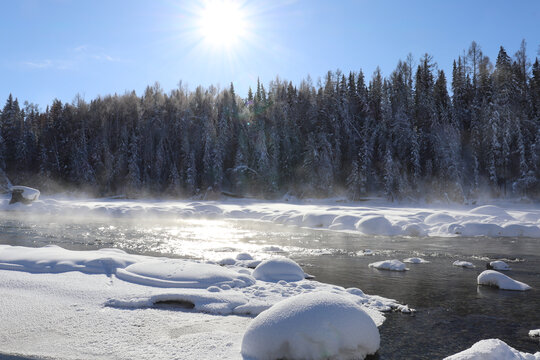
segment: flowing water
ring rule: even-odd
[[[181,220],[146,221],[142,219],[62,219],[53,216],[28,218],[5,212],[0,217],[0,244],[5,244],[36,247],[51,244],[74,250],[88,250],[109,247],[119,248],[131,253],[159,256],[190,258],[217,261],[244,251],[261,260],[278,254],[287,256],[299,262],[307,273],[315,276],[316,280],[346,287],[357,287],[368,293],[395,299],[417,310],[413,315],[393,313],[387,315],[387,320],[381,327],[381,347],[374,359],[436,359],[464,350],[481,339],[498,338],[521,351],[532,352],[540,351],[539,340],[527,337],[528,330],[540,328],[540,240],[519,238],[432,238],[366,237],[357,234],[289,227],[259,222],[191,219]],[[476,278],[489,260],[505,259],[512,268],[508,275],[533,287],[532,291],[522,292],[504,291],[476,285]],[[408,264],[410,270],[402,273],[376,270],[368,267],[369,263],[386,259],[402,259],[414,256],[424,257],[430,264]],[[474,262],[476,269],[463,269],[451,265],[457,259]]]

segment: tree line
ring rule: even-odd
[[[540,193],[540,69],[538,58],[530,65],[524,40],[513,58],[501,47],[494,64],[475,42],[454,61],[450,82],[428,53],[416,62],[410,55],[385,78],[378,68],[367,81],[362,71],[345,74],[340,71],[329,72],[315,84],[309,77],[296,85],[278,78],[264,86],[259,81],[244,99],[236,94],[233,85],[225,89],[197,87],[193,92],[182,85],[166,94],[157,83],[147,88],[141,97],[134,92],[101,97],[87,102],[78,95],[71,104],[56,100],[42,112],[33,104],[21,104],[10,95],[0,114],[0,166],[14,183],[34,186],[46,191],[81,189],[103,196],[122,194],[131,197],[153,195],[181,197],[200,196],[210,197],[223,192],[240,196],[278,197],[287,193],[300,197],[322,197],[347,194],[351,199],[383,194],[391,199],[432,198],[460,201],[486,193],[495,197],[520,196],[537,197]]]

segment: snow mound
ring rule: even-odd
[[[497,206],[491,205],[486,205],[478,207],[477,207],[469,211],[469,213],[477,215],[484,215],[502,218],[507,219],[513,219],[505,210]]]
[[[330,214],[322,212],[323,213],[315,213],[309,212],[304,215],[302,221],[302,225],[307,227],[316,228],[329,227],[333,222],[337,215],[335,214]]]
[[[515,280],[503,274],[493,270],[486,270],[479,275],[476,282],[480,285],[484,285],[496,287],[503,290],[525,291],[532,289],[529,285]]]
[[[148,286],[175,288],[207,288],[211,286],[220,286],[227,285],[231,287],[244,287],[249,286],[255,283],[255,279],[248,275],[239,273],[229,269],[216,265],[199,263],[191,261],[178,259],[158,259],[150,261],[142,262],[130,265],[123,269],[117,269],[116,276],[120,279],[126,281]]]
[[[453,217],[447,214],[443,213],[435,213],[430,215],[425,218],[424,223],[428,225],[437,225],[447,223],[453,223],[456,219]]]
[[[540,337],[540,329],[536,329],[534,330],[530,330],[528,334],[531,337]]]
[[[495,237],[502,236],[505,230],[500,226],[496,224],[490,223],[470,222],[466,222],[462,224],[462,228],[460,230],[460,234],[464,236],[486,236]]]
[[[427,235],[427,231],[418,224],[407,224],[402,227],[403,231],[402,231],[404,235],[415,237],[423,237]]]
[[[533,355],[534,354],[523,353],[509,346],[504,342],[498,339],[489,339],[485,340],[482,340],[476,343],[470,348],[461,352],[445,358],[444,360],[536,360],[540,359],[540,351]]]
[[[239,293],[223,292],[217,287],[210,287],[206,290],[198,289],[186,289],[180,292],[172,292],[160,293],[145,297],[135,297],[124,299],[109,299],[104,306],[119,308],[133,309],[158,307],[163,304],[175,308],[183,308],[192,309],[196,311],[213,314],[226,315],[232,314],[235,308],[245,305],[248,301],[246,297]]]
[[[368,216],[363,218],[357,222],[356,227],[359,231],[366,235],[385,235],[389,236],[398,234],[402,230],[398,227],[391,224],[390,221],[383,216],[374,215],[372,216]]]
[[[305,279],[305,274],[301,267],[297,263],[290,259],[286,258],[274,258],[272,259],[264,260],[257,266],[253,272],[253,276],[255,279],[269,282],[277,282],[281,280],[288,281],[299,281]]]
[[[244,260],[253,260],[253,258],[251,254],[247,253],[239,253],[238,255],[237,253],[236,260],[246,261]]]
[[[339,295],[323,292],[296,296],[282,301],[257,316],[251,323],[245,333],[242,341],[241,352],[244,357],[260,360],[285,358],[291,359],[363,358],[369,354],[374,354],[380,346],[380,336],[376,325],[369,315],[353,302]]]
[[[381,261],[369,264],[369,267],[371,267],[382,270],[400,271],[404,271],[409,270],[404,263],[398,260],[394,259],[395,260],[389,260]]]
[[[470,262],[458,260],[455,260],[452,265],[454,266],[468,268],[475,268],[475,265]]]
[[[538,226],[530,225],[512,224],[508,224],[503,227],[503,231],[502,235],[506,237],[523,237],[540,238],[540,229]]]
[[[503,261],[499,260],[495,261],[493,261],[489,263],[491,269],[501,271],[506,271],[511,270],[511,269],[508,264]]]
[[[23,271],[34,273],[60,273],[74,271],[92,274],[104,274],[109,275],[114,274],[117,268],[123,268],[134,263],[146,259],[142,256],[130,255],[119,249],[103,249],[92,251],[75,251],[67,250],[55,245],[49,245],[39,248],[32,248],[4,245],[0,245],[0,269]]]
[[[415,257],[411,257],[413,258],[408,258],[403,260],[404,263],[412,263],[416,264],[425,263],[430,263],[430,261],[424,260],[426,259]]]

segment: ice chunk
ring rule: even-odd
[[[290,259],[286,258],[272,258],[274,259],[269,259],[262,262],[257,266],[253,272],[253,276],[255,279],[269,282],[277,282],[281,280],[290,281],[299,281],[305,279],[305,274],[301,267],[297,263]]]
[[[363,358],[369,354],[374,354],[380,346],[380,336],[376,324],[372,319],[362,308],[345,297],[327,292],[318,292],[291,297],[276,304],[256,317],[249,326],[243,337],[241,352],[244,357],[260,360],[267,359],[316,359],[339,358]]]
[[[506,271],[511,270],[511,269],[508,264],[503,261],[499,260],[495,261],[493,261],[489,263],[490,269],[501,271]]]
[[[467,268],[475,268],[475,265],[470,262],[458,260],[455,260],[452,265],[455,266]]]
[[[412,263],[416,264],[423,263],[430,263],[430,261],[428,261],[422,258],[416,257],[411,257],[413,258],[408,258],[403,260],[404,263]]]
[[[534,354],[523,353],[509,346],[504,342],[498,339],[489,339],[485,340],[482,340],[476,343],[470,348],[461,352],[445,358],[444,360],[536,360],[540,359],[540,351],[533,355]]]
[[[218,286],[227,285],[233,287],[242,287],[249,286],[255,283],[255,279],[248,275],[239,273],[235,271],[216,265],[199,263],[192,261],[177,259],[158,259],[134,264],[122,269],[118,269],[116,274],[119,279],[143,285],[159,287],[176,288],[207,288],[211,286]]]
[[[505,290],[525,291],[532,289],[529,285],[515,280],[503,274],[493,270],[486,270],[479,275],[476,282],[480,285],[484,285],[496,287]]]
[[[409,270],[406,266],[405,264],[398,260],[394,259],[395,260],[389,260],[381,261],[369,264],[369,267],[373,267],[374,268],[383,270],[400,271],[404,271]]]

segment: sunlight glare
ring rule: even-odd
[[[205,5],[200,16],[200,30],[204,39],[215,47],[231,47],[241,40],[245,36],[246,28],[246,23],[245,16],[239,3],[232,0],[209,0]]]

